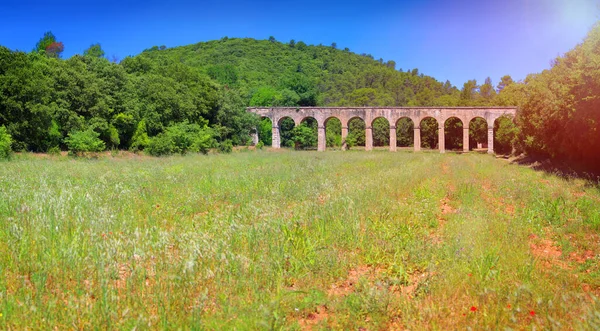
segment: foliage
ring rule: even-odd
[[[101,44],[93,44],[84,53],[65,60],[59,58],[64,47],[51,32],[46,32],[29,54],[0,47],[0,125],[4,125],[13,139],[12,149],[41,152],[57,146],[65,148],[60,142],[68,133],[93,128],[107,147],[138,150],[143,149],[150,139],[173,125],[184,122],[202,125],[206,120],[218,142],[230,140],[234,146],[250,144],[249,133],[258,127],[261,142],[270,145],[271,129],[256,116],[245,112],[245,106],[451,106],[520,106],[515,122],[518,128],[500,134],[502,140],[514,134],[514,147],[526,152],[594,166],[600,164],[600,155],[592,152],[600,148],[600,122],[598,94],[600,27],[596,25],[582,44],[554,61],[552,69],[528,77],[523,82],[516,82],[508,75],[501,77],[495,89],[491,78],[487,77],[482,85],[471,79],[459,90],[448,81],[440,82],[416,69],[395,70],[395,61],[374,60],[372,56],[321,45],[308,45],[301,41],[279,42],[274,39],[227,38],[175,48],[153,46],[135,57],[128,57],[117,64],[103,58]],[[423,147],[433,148],[437,143],[437,132],[431,122],[420,123]],[[386,125],[372,122],[375,146],[389,144]],[[292,138],[293,123],[281,122],[281,145],[291,147],[295,144]],[[397,128],[398,145],[410,145],[412,141],[408,122]],[[470,133],[471,144],[486,141],[483,123],[476,122]],[[341,145],[341,128],[326,128],[327,146]],[[351,144],[364,145],[364,136],[355,123],[350,129],[349,138]],[[462,132],[449,129],[447,138],[453,147],[461,145]],[[137,130],[143,120],[145,130]]]
[[[206,124],[203,126],[194,123],[182,122],[170,126],[163,132],[151,138],[145,150],[149,155],[156,156],[165,156],[177,153],[184,155],[189,152],[198,152],[206,154],[210,148],[214,146],[213,132]]]
[[[12,153],[12,149],[11,147],[12,143],[12,139],[10,134],[8,134],[6,127],[2,126],[0,126],[0,159],[9,159]]]
[[[414,146],[414,126],[413,121],[409,118],[404,117],[404,118],[399,119],[396,125],[397,142],[397,146],[404,147]]]
[[[445,148],[448,150],[462,150],[463,144],[463,125],[460,119],[454,117],[450,117],[452,118],[447,119],[444,124],[444,128]]]
[[[348,134],[346,142],[348,147],[349,148],[357,146],[365,146],[366,135],[365,130],[366,130],[366,126],[364,121],[358,118],[354,118],[349,121],[348,126]]]
[[[316,147],[317,143],[317,138],[315,130],[306,123],[301,123],[300,125],[293,128],[292,131],[292,140],[294,144],[295,149],[305,149],[312,148]]]
[[[494,148],[497,153],[507,154],[512,152],[513,143],[518,134],[518,129],[515,124],[513,118],[506,116],[502,116],[496,120],[494,127]]]
[[[83,55],[86,56],[94,57],[99,58],[104,57],[105,53],[100,44],[98,43],[94,44],[92,44],[89,48],[85,50]]]
[[[429,117],[422,120],[420,124],[421,132],[421,143],[423,148],[428,148],[433,149],[437,148],[438,144],[439,137],[438,132],[438,122],[433,118]]]
[[[222,153],[231,153],[233,150],[233,144],[231,140],[226,140],[218,144],[218,151]]]
[[[61,42],[54,42],[52,43],[46,47],[45,51],[48,56],[55,58],[60,58],[61,55],[64,50],[64,44]]]
[[[600,168],[600,147],[600,99],[598,92],[600,88],[600,52],[600,24],[597,24],[590,32],[584,42],[555,61],[552,68],[537,75],[529,75],[524,84],[511,84],[505,90],[517,85],[522,85],[521,89],[512,89],[521,93],[523,102],[516,120],[519,130],[517,137],[518,148],[530,154],[544,155],[596,169]]]
[[[372,124],[373,146],[389,146],[390,130],[390,126],[388,120],[384,118],[380,117],[375,119]]]
[[[135,151],[140,151],[146,148],[149,144],[149,138],[147,132],[145,121],[141,120],[138,124],[135,132],[131,140],[130,150]]]
[[[469,145],[470,149],[476,148],[478,144],[482,144],[487,143],[488,136],[487,123],[483,118],[478,117],[470,121],[469,126]]]
[[[67,138],[64,139],[65,145],[66,143],[68,149],[71,154],[79,156],[85,155],[89,153],[95,153],[100,152],[104,150],[106,146],[104,142],[99,138],[100,134],[96,132],[91,128],[84,131],[76,131],[69,133]]]
[[[46,50],[51,44],[56,42],[56,38],[52,32],[50,31],[46,31],[43,36],[36,44],[34,51],[37,52],[43,51],[45,52]]]

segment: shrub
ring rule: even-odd
[[[136,152],[144,149],[149,145],[150,141],[147,132],[145,120],[141,120],[138,124],[135,132],[132,138],[132,141],[130,146],[130,150]]]
[[[12,138],[10,134],[9,134],[4,126],[0,126],[0,159],[8,159],[11,157],[12,151],[11,146],[12,142]]]
[[[231,153],[233,150],[233,145],[232,141],[228,139],[219,144],[218,148],[219,152],[224,153]]]
[[[145,152],[153,156],[165,156],[173,154],[175,151],[175,144],[171,137],[164,133],[162,133],[150,139],[145,149]]]
[[[169,127],[162,133],[150,139],[149,143],[146,149],[149,155],[160,156],[170,155],[174,153],[185,154],[188,152],[200,152],[206,154],[210,148],[214,146],[214,140],[212,130],[206,126],[201,126],[197,124],[190,124],[186,122],[182,122]]]
[[[95,153],[103,151],[105,148],[105,143],[99,138],[100,134],[96,132],[92,129],[89,129],[85,131],[76,131],[68,134],[68,137],[64,140],[66,144],[71,155],[75,155],[80,156],[85,155],[89,153]]]
[[[53,155],[56,156],[60,155],[61,149],[57,146],[52,146],[54,147],[50,147],[47,152],[49,155]]]
[[[264,144],[262,140],[261,141],[260,140],[256,146],[256,148],[262,150],[264,148]]]

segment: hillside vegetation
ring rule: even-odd
[[[69,134],[88,141],[101,140],[104,148],[142,150],[151,145],[150,153],[202,151],[213,147],[248,144],[251,128],[262,126],[258,118],[244,111],[249,106],[520,106],[515,129],[510,121],[498,124],[502,132],[496,145],[509,152],[514,147],[516,151],[556,158],[591,168],[600,167],[600,116],[598,97],[600,91],[599,26],[595,26],[583,43],[555,61],[551,69],[530,76],[522,82],[514,82],[510,76],[501,77],[496,86],[489,77],[482,85],[472,79],[458,89],[449,82],[440,82],[415,68],[402,70],[394,61],[375,60],[370,54],[356,54],[347,49],[341,50],[335,46],[307,45],[300,41],[280,42],[272,38],[268,40],[229,38],[172,48],[154,46],[134,57],[129,57],[118,63],[109,63],[98,43],[81,54],[62,61],[60,55],[64,47],[51,33],[45,34],[31,54],[0,47],[0,126],[6,126],[14,150],[45,151],[72,150],[76,142]],[[448,147],[461,149],[461,138],[454,136],[465,123],[456,122],[438,123],[422,123],[424,147],[435,147],[437,125],[445,125],[450,141]],[[305,135],[314,135],[314,123],[305,123],[311,130],[298,129],[284,134],[284,145],[310,147],[316,142]],[[387,123],[374,123],[375,144],[385,145]],[[331,123],[329,146],[339,146],[339,124]],[[472,138],[477,141],[485,138],[485,123],[474,123]],[[398,131],[408,133],[412,123],[400,123]],[[399,143],[407,146],[412,143],[409,136],[398,138]],[[187,135],[183,147],[173,132]],[[362,137],[350,135],[354,142],[360,145]],[[268,134],[262,134],[263,142],[268,144]],[[365,125],[355,124],[355,132]]]

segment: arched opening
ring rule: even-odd
[[[341,137],[342,129],[342,125],[340,119],[333,117],[331,117],[325,120],[326,142],[326,147],[341,147],[342,141]]]
[[[346,139],[346,143],[349,150],[351,147],[360,146],[365,146],[366,132],[366,126],[364,120],[358,117],[354,117],[348,121],[348,135]]]
[[[463,146],[463,123],[459,118],[455,117],[450,117],[445,121],[444,126],[444,146],[446,150],[462,150]]]
[[[279,128],[280,141],[281,147],[294,147],[293,134],[293,130],[295,126],[294,120],[289,117],[284,117],[279,120],[278,124]]]
[[[262,117],[258,129],[257,127],[259,141],[263,143],[264,146],[272,146],[272,122],[270,118],[268,117]]]
[[[309,150],[317,148],[318,136],[317,129],[318,131],[318,123],[316,119],[312,117],[307,117],[302,119],[301,123],[292,130],[292,139],[294,144],[294,148],[298,150]]]
[[[422,119],[420,123],[421,143],[421,149],[434,149],[438,148],[438,123],[436,119],[431,117],[427,117]]]
[[[512,142],[516,134],[516,126],[514,122],[514,118],[509,115],[502,115],[494,121],[493,140],[494,153],[499,154],[508,154],[512,153],[513,145],[512,147]]]
[[[373,120],[372,124],[373,146],[378,147],[389,146],[390,141],[390,124],[387,119],[382,117],[378,117]]]
[[[397,147],[410,147],[414,146],[414,122],[409,117],[404,117],[399,119],[396,123],[396,127]]]
[[[469,144],[470,150],[481,151],[485,151],[487,148],[487,134],[488,128],[487,121],[481,117],[474,117],[469,123]]]

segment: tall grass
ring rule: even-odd
[[[20,156],[0,167],[0,327],[7,329],[277,329],[324,328],[345,329],[432,328],[594,328],[600,320],[596,296],[600,291],[599,267],[600,193],[597,186],[578,180],[567,180],[509,164],[486,155],[421,153],[260,152],[162,158],[109,158],[90,160]]]

